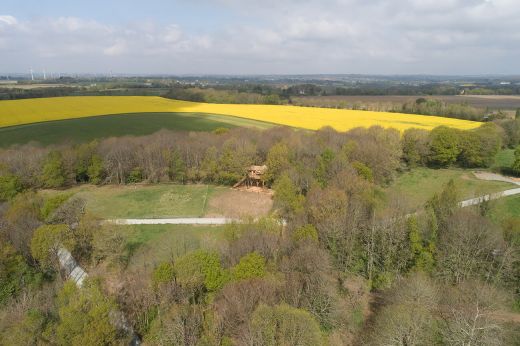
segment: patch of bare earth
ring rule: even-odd
[[[265,216],[270,212],[273,204],[272,195],[272,191],[268,189],[264,189],[257,187],[249,187],[251,188],[230,189],[224,192],[218,194],[210,198],[205,216],[208,217],[218,217],[241,218],[253,217],[253,218]]]

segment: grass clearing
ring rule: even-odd
[[[507,190],[515,187],[515,185],[510,183],[495,181],[486,181],[477,179],[470,170],[458,169],[432,169],[423,167],[419,167],[400,175],[391,186],[386,189],[387,193],[401,196],[411,206],[416,209],[424,205],[424,203],[436,193],[441,191],[444,185],[453,179],[458,189],[461,200],[496,192]]]
[[[227,190],[227,188],[208,185],[190,185],[159,184],[155,185],[109,185],[103,186],[83,185],[66,190],[78,197],[85,199],[87,204],[87,210],[97,216],[104,219],[123,218],[156,218],[179,217],[202,217],[205,213],[206,199],[210,199],[212,195]],[[41,193],[48,194],[64,193],[62,191],[46,190]]]
[[[225,226],[185,225],[132,225],[130,226],[118,226],[120,233],[125,238],[128,255],[128,270],[139,269],[150,271],[160,262],[171,261],[180,256],[200,248],[215,248],[220,240],[224,237]]]
[[[241,118],[210,114],[192,113],[135,113],[133,114],[122,114],[83,118],[52,121],[0,128],[0,147],[6,147],[16,144],[25,144],[31,142],[37,142],[43,145],[57,144],[66,142],[77,143],[87,142],[96,139],[129,135],[137,136],[148,135],[163,129],[174,131],[211,131],[219,128],[252,127],[263,129],[274,126],[272,124]]]
[[[500,199],[490,202],[492,203],[491,210],[491,218],[499,223],[513,217],[520,218],[520,196],[511,196]]]
[[[155,184],[151,185],[140,184],[136,185],[108,185],[102,186],[82,185],[65,190],[44,190],[40,192],[45,196],[54,196],[66,193],[85,199],[87,210],[102,219],[128,218],[163,218],[186,217],[258,217],[267,215],[272,207],[272,201],[271,196],[266,194],[234,190],[227,187],[210,185],[197,185]]]
[[[482,123],[449,118],[408,114],[305,107],[273,105],[219,104],[200,103],[174,100],[151,96],[91,96],[89,97],[63,97],[0,101],[0,127],[19,125],[37,122],[106,115],[110,114],[164,112],[217,114],[231,116],[300,128],[315,130],[325,126],[330,126],[339,131],[344,131],[357,127],[367,127],[378,125],[386,128],[391,127],[402,131],[409,128],[431,129],[437,126],[444,125],[461,129],[471,129],[479,127]]]
[[[495,158],[495,161],[491,168],[492,170],[497,171],[507,171],[513,165],[514,161],[514,149],[504,149],[499,151]]]
[[[77,196],[84,197],[87,201],[87,208],[94,214],[104,218],[154,218],[177,217],[200,217],[204,215],[205,199],[216,191],[222,188],[204,185],[175,185],[165,184],[150,186],[139,185],[123,186],[105,186],[84,192],[80,192]]]

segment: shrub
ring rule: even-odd
[[[158,286],[158,285],[172,281],[174,278],[175,274],[173,265],[170,263],[160,263],[154,270],[152,274],[152,282],[154,286]]]
[[[9,174],[0,175],[0,201],[6,201],[11,199],[15,197],[18,193],[22,191],[22,185],[20,179],[16,176]]]
[[[265,266],[266,262],[265,258],[256,252],[252,252],[242,257],[237,265],[232,269],[232,273],[233,279],[237,281],[240,280],[255,278],[264,276],[266,271]]]
[[[301,309],[294,308],[284,304],[271,307],[261,304],[254,312],[251,317],[251,337],[253,345],[273,346],[280,345],[292,345],[309,346],[320,345],[322,341],[319,325],[309,312]]]
[[[55,151],[51,151],[45,160],[40,178],[42,183],[45,188],[57,188],[63,186],[65,183],[65,171],[61,152]]]

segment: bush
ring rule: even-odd
[[[518,146],[515,151],[514,154],[515,159],[511,169],[515,175],[520,175],[520,146]]]
[[[51,151],[46,158],[43,166],[42,173],[40,178],[42,183],[45,188],[56,188],[60,187],[64,185],[66,180],[65,177],[65,171],[61,152],[55,151]]]
[[[265,266],[266,262],[265,258],[256,252],[253,252],[248,254],[241,258],[239,262],[232,270],[232,274],[233,280],[237,281],[247,279],[262,277],[264,276],[266,271]]]
[[[219,290],[227,280],[228,277],[226,271],[221,267],[220,256],[216,253],[210,252],[203,250],[199,250],[188,254],[178,259],[174,266],[176,277],[181,285],[189,288],[196,289],[203,288],[211,292]]]
[[[57,252],[61,246],[72,248],[72,235],[67,225],[44,225],[36,229],[31,240],[31,254],[40,264],[45,269],[50,269],[57,260]]]
[[[170,263],[160,263],[154,270],[152,274],[152,282],[154,286],[157,286],[161,284],[169,282],[173,280],[175,276],[174,268],[172,264]]]
[[[91,162],[87,169],[87,173],[90,184],[91,183],[96,185],[101,183],[105,175],[102,158],[97,155],[93,155],[91,161]]]
[[[111,312],[115,311],[116,306],[113,301],[104,296],[98,284],[90,282],[87,280],[82,289],[78,289],[73,282],[66,282],[57,299],[60,319],[56,331],[59,344],[66,345],[80,345],[84,346],[95,345],[109,345],[116,344],[117,338],[116,329],[111,320]]]
[[[22,191],[22,183],[18,177],[10,174],[6,174],[4,175],[0,175],[0,201],[6,201],[11,199],[15,197],[18,193]]]
[[[272,346],[281,345],[290,345],[311,346],[320,345],[322,341],[321,333],[318,324],[309,312],[286,305],[279,305],[271,307],[261,304],[252,314],[250,323],[251,327],[251,335],[252,345]]]
[[[141,168],[138,167],[131,170],[128,177],[126,181],[128,183],[138,183],[142,181],[143,179],[143,172]]]
[[[372,183],[374,179],[372,170],[367,166],[361,162],[355,160],[352,164],[353,168],[355,169],[359,176]]]
[[[72,194],[68,193],[66,194],[60,194],[49,198],[45,200],[41,209],[41,213],[43,220],[47,220],[51,214],[70,198]]]
[[[306,225],[298,228],[293,232],[292,236],[293,240],[298,241],[309,240],[314,242],[318,242],[318,232],[315,227],[311,224]]]
[[[38,285],[41,281],[41,276],[27,264],[22,256],[16,252],[14,248],[8,244],[2,244],[0,241],[0,307],[8,299],[12,297],[16,297],[24,287]]]

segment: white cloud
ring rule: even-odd
[[[40,59],[42,65],[53,65],[55,69],[95,72],[118,69],[122,72],[203,73],[511,73],[520,71],[520,2],[515,0],[294,0],[212,0],[234,14],[234,20],[209,28],[191,26],[189,30],[176,23],[162,25],[150,20],[115,25],[77,17],[43,18],[33,21],[21,20],[8,15],[0,15],[0,42],[3,52],[3,65],[11,70],[23,70]],[[211,0],[198,0],[201,6]]]
[[[108,47],[103,50],[103,53],[108,56],[116,56],[124,54],[127,50],[127,45],[125,41],[119,41]]]
[[[18,22],[16,18],[12,16],[8,15],[0,15],[0,25],[16,25]]]

